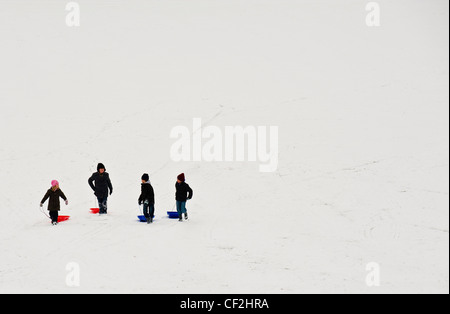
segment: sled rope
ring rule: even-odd
[[[44,207],[40,207],[40,211],[49,219],[51,219],[49,215],[46,214],[43,208]]]

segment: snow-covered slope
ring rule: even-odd
[[[415,0],[381,1],[381,27],[366,26],[366,0],[327,1],[305,0],[80,1],[81,27],[66,27],[65,1],[0,1],[0,292],[83,293],[302,293],[307,292],[338,293],[449,293],[448,145],[448,2],[444,0],[421,1]],[[226,126],[279,126],[279,166],[275,173],[260,173],[256,162],[172,162],[170,131],[177,126],[192,127],[194,117],[223,130]],[[60,213],[71,215],[71,220],[52,227],[37,207],[52,179],[58,179],[71,204]],[[86,181],[102,161],[110,174],[115,190],[109,201],[108,218],[89,214],[96,201]],[[166,218],[166,211],[173,209],[175,176],[184,171],[195,194],[188,206],[191,220],[183,224]],[[156,222],[150,226],[137,222],[140,176],[148,171],[156,193]],[[381,287],[367,287],[368,263],[379,264]],[[79,265],[79,287],[69,287],[66,280],[73,264]]]

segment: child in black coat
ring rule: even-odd
[[[193,196],[193,191],[190,187],[185,181],[185,174],[183,173],[177,177],[177,181],[175,185],[176,191],[176,205],[179,216],[179,221],[183,221],[183,213],[184,215],[185,220],[188,220],[188,215],[186,207],[186,204],[187,200],[191,200]]]
[[[66,197],[59,187],[59,183],[57,180],[53,180],[51,183],[52,186],[47,192],[41,201],[40,206],[41,207],[43,207],[43,204],[48,200],[49,200],[48,209],[50,216],[53,225],[57,225],[58,221],[59,214],[58,213],[60,210],[60,197],[64,200],[66,205],[68,205],[68,201]]]
[[[138,201],[140,206],[141,205],[143,204],[143,211],[148,223],[149,224],[153,222],[154,213],[155,209],[155,199],[154,190],[149,180],[149,175],[145,173],[142,177],[141,194]]]

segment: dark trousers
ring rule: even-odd
[[[57,211],[51,211],[49,212],[50,216],[50,217],[52,221],[52,223],[54,222],[58,222],[59,212]]]
[[[149,204],[146,202],[145,201],[143,208],[144,215],[147,219],[151,217],[152,218],[154,217],[154,213],[155,209],[154,204]]]
[[[103,198],[97,197],[99,206],[99,213],[102,214],[107,214],[107,199],[109,198],[105,197]]]

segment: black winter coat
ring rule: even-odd
[[[55,192],[53,189],[49,189],[40,203],[43,204],[49,199],[48,208],[49,211],[59,211],[60,209],[60,198],[61,198],[65,201],[67,201],[67,199],[63,192],[59,189],[58,188]]]
[[[148,200],[149,204],[155,204],[155,199],[154,190],[152,186],[149,182],[145,183],[142,183],[141,190],[141,194],[138,201],[140,205],[147,200]]]
[[[104,171],[103,175],[98,172],[96,172],[89,178],[88,182],[90,186],[93,190],[98,198],[104,198],[108,197],[109,194],[112,194],[113,190],[112,184],[108,173]],[[95,181],[95,186],[94,184]]]
[[[193,197],[193,191],[189,186],[188,184],[184,182],[180,183],[177,182],[175,185],[176,189],[176,200],[181,202],[185,202]]]

